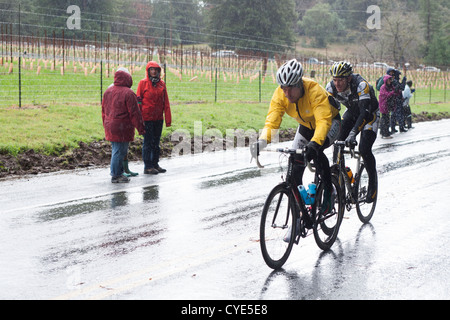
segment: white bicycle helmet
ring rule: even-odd
[[[292,86],[297,85],[300,81],[303,75],[303,68],[300,62],[299,63],[296,59],[292,59],[283,64],[278,70],[276,78],[277,78],[277,83],[281,86]]]

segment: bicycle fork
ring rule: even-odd
[[[357,200],[357,193],[353,186],[349,177],[345,169],[345,162],[343,153],[342,152],[343,150],[340,146],[338,150],[337,160],[335,166],[338,167],[334,169],[335,173],[337,170],[338,178],[338,183],[341,188],[342,193],[346,196],[343,199],[347,211],[351,211],[351,205],[356,204]],[[358,169],[360,164],[360,160],[358,157],[357,162],[357,167]],[[355,181],[357,177],[357,173],[355,173]]]

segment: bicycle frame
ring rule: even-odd
[[[265,148],[264,151],[273,152],[277,152],[289,155],[288,160],[288,167],[286,172],[286,176],[283,182],[290,191],[290,195],[295,199],[294,203],[296,204],[296,216],[301,219],[305,223],[301,223],[300,226],[301,231],[294,241],[297,245],[301,236],[306,236],[307,230],[305,230],[305,224],[311,226],[315,221],[315,216],[311,215],[298,190],[293,177],[294,155],[298,154],[303,155],[303,149],[275,148]],[[304,159],[304,164],[311,172],[315,173],[314,181],[317,185],[321,182],[318,174],[313,166],[309,162]],[[259,161],[258,157],[256,157],[256,162],[259,168],[265,168]],[[315,212],[315,209],[310,211]],[[316,207],[316,204],[312,205]]]
[[[344,186],[347,190],[351,200],[352,204],[356,204],[358,200],[354,192],[352,183],[349,177],[346,172],[345,165],[345,160],[344,155],[348,154],[357,161],[356,168],[354,172],[355,175],[358,174],[361,165],[361,161],[362,157],[359,151],[355,150],[356,145],[349,146],[349,150],[345,150],[346,144],[344,141],[337,141],[334,143],[336,147],[337,145],[338,150],[336,163],[338,168],[338,177],[339,185]],[[342,179],[344,180],[344,184],[342,184]]]
[[[371,219],[375,211],[377,200],[377,191],[375,191],[375,197],[371,198],[371,201],[367,201],[368,186],[369,180],[367,169],[359,151],[355,151],[355,145],[349,146],[349,150],[345,150],[346,144],[342,141],[336,141],[334,146],[338,148],[337,163],[332,166],[332,174],[336,175],[336,170],[338,177],[338,184],[343,194],[342,200],[348,212],[352,209],[352,205],[355,205],[357,214],[361,222],[368,223]],[[352,158],[356,159],[357,163],[354,173],[354,183],[352,183],[346,171],[345,160],[344,155],[349,153]],[[378,188],[377,176],[375,176],[375,181],[371,182],[376,184],[375,187]],[[344,183],[341,182],[343,178]],[[347,190],[347,194],[344,192]]]

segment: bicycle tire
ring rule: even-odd
[[[378,191],[378,182],[376,176],[376,194],[374,199],[372,203],[366,203],[366,199],[368,186],[368,174],[366,168],[363,163],[359,168],[357,176],[355,180],[355,190],[357,190],[356,210],[359,218],[361,222],[366,223],[370,221],[373,216],[376,207]]]
[[[332,175],[332,183],[335,194],[333,208],[331,212],[323,216],[319,212],[323,197],[323,183],[320,184],[316,195],[316,206],[312,209],[317,211],[316,220],[313,227],[314,238],[319,248],[325,251],[330,249],[336,240],[343,217],[344,209],[342,195],[342,190],[339,184],[339,181],[336,175]]]
[[[294,209],[295,205],[291,192],[285,183],[283,183],[273,188],[266,200],[262,213],[260,227],[260,245],[263,258],[267,265],[273,269],[280,269],[287,260],[291,252],[295,239],[295,227],[296,215]],[[288,242],[285,241],[284,237],[288,237]]]

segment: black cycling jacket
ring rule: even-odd
[[[359,132],[364,128],[364,125],[374,120],[374,115],[378,110],[378,102],[373,88],[363,77],[358,74],[352,74],[349,88],[346,92],[338,93],[333,81],[330,81],[326,87],[327,91],[341,103],[345,105],[355,122],[353,129]]]

